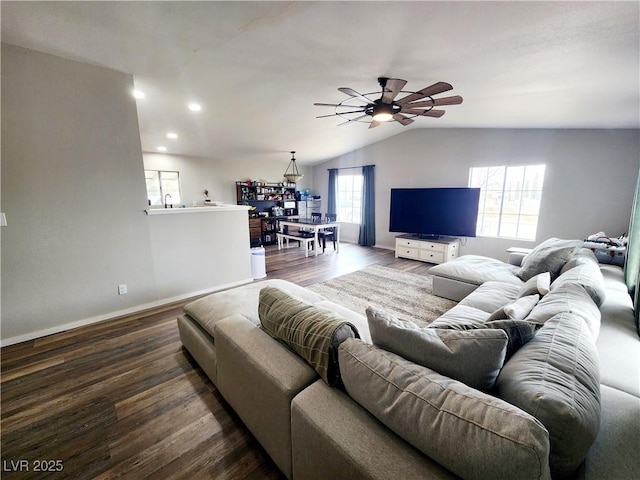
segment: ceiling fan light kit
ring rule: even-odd
[[[283,176],[288,182],[297,183],[297,181],[304,177],[299,172],[296,164],[295,155],[295,151],[291,151],[292,157],[285,172]]]
[[[348,87],[340,87],[339,91],[349,96],[349,98],[337,104],[323,103],[315,103],[316,106],[329,106],[335,108],[335,113],[328,115],[321,115],[316,118],[338,116],[347,120],[339,125],[354,122],[370,123],[369,128],[373,128],[385,122],[396,121],[404,126],[413,123],[415,117],[422,116],[440,118],[446,111],[432,109],[436,106],[461,104],[463,100],[459,95],[434,99],[433,96],[454,89],[451,85],[445,82],[438,82],[417,92],[412,92],[401,90],[406,84],[406,80],[383,77],[379,77],[378,81],[382,91],[362,94]],[[401,93],[408,94],[402,98],[394,100]],[[377,100],[370,99],[374,96],[381,95]]]

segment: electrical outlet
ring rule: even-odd
[[[125,284],[119,284],[118,287],[118,293],[119,295],[123,295],[127,294],[127,285]]]

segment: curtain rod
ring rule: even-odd
[[[365,167],[365,166],[370,167],[375,167],[375,165],[359,165],[357,166],[348,167],[330,168],[326,169],[329,170],[334,170],[351,169],[355,169]]]

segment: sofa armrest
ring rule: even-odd
[[[285,475],[290,479],[292,474],[291,453],[291,402],[296,395],[318,378],[315,371],[304,360],[243,316],[234,315],[217,322],[215,331],[217,358],[217,385],[220,392]]]
[[[406,442],[377,420],[345,393],[318,380],[295,397],[292,403],[292,433],[293,471],[295,479],[315,480],[358,479],[379,480],[407,478],[418,480],[454,480],[456,476]]]
[[[533,250],[529,248],[511,247],[507,249],[508,259],[507,263],[516,266],[521,266],[523,260],[526,255]]]

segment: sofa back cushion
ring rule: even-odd
[[[565,312],[571,312],[581,318],[588,327],[594,340],[597,339],[600,330],[601,312],[588,293],[582,285],[568,282],[557,286],[540,300],[526,318],[526,320],[535,323],[542,324],[558,314]]]
[[[601,272],[598,264],[589,261],[585,261],[578,264],[572,268],[568,269],[557,278],[552,284],[550,288],[552,290],[568,283],[582,285],[598,307],[603,304],[606,294],[606,290],[603,276]]]
[[[499,397],[533,415],[547,428],[550,436],[550,465],[553,478],[563,478],[572,476],[585,458],[598,433],[600,421],[600,400],[598,356],[594,341],[586,323],[579,316],[565,311],[549,319],[530,341],[519,350],[514,355],[503,367],[496,384],[497,393]]]
[[[561,269],[560,274],[562,274],[571,269],[579,265],[586,263],[592,263],[597,266],[599,265],[599,262],[593,251],[588,248],[578,248],[574,253],[567,262]]]
[[[515,406],[409,361],[400,356],[354,339],[349,339],[339,346],[339,357],[345,388],[351,397],[384,424],[419,450],[457,475],[466,479],[549,479],[549,453],[548,432],[538,420]]]
[[[385,312],[369,306],[366,310],[370,331],[374,345],[397,354],[420,365],[428,367],[442,374],[458,380],[472,387],[487,391],[492,388],[505,360],[508,339],[504,329],[480,329],[466,330],[422,328],[409,321],[399,319]]]
[[[285,344],[307,361],[330,386],[341,386],[338,360],[338,345],[347,338],[359,338],[358,329],[338,315],[326,309],[312,305],[285,291],[275,287],[266,287],[260,290],[258,311],[262,327],[269,335]]]
[[[534,248],[531,252],[527,254],[523,260],[521,268],[517,272],[517,276],[525,282],[536,275],[545,272],[550,272],[552,282],[559,274],[561,269],[574,253],[583,243],[578,240],[566,240],[555,238],[549,238]]]
[[[466,305],[490,313],[494,311],[498,308],[517,299],[519,290],[521,287],[522,283],[514,274],[513,278],[517,280],[517,283],[506,283],[498,281],[488,281],[481,285],[473,292],[459,302],[459,305]]]

